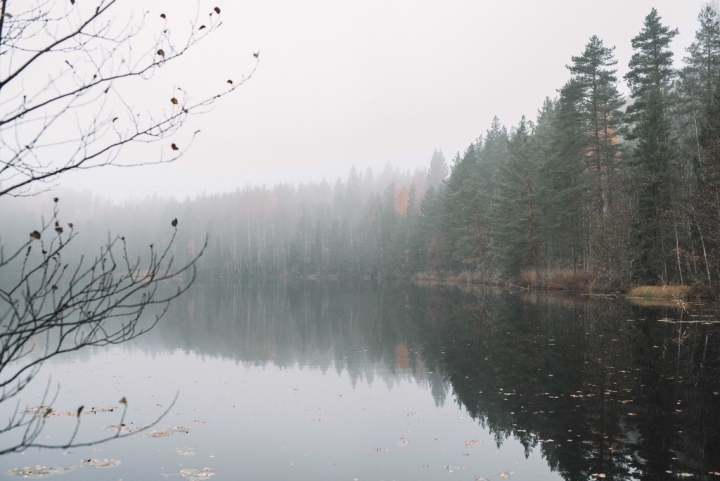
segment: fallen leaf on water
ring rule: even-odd
[[[62,474],[75,470],[74,466],[51,467],[43,466],[31,467],[13,468],[5,472],[6,475],[11,476],[17,476],[25,478],[42,478],[56,474]]]
[[[124,435],[129,434],[140,431],[140,430],[144,429],[144,426],[139,426],[132,428],[129,427],[125,424],[119,424],[117,425],[109,425],[104,427],[105,430],[110,431],[119,431],[119,433]]]
[[[118,460],[110,459],[85,459],[80,461],[83,466],[89,466],[97,468],[106,468],[117,467],[122,463]]]
[[[157,438],[169,436],[176,433],[190,433],[190,428],[186,426],[180,426],[174,425],[162,430],[154,430],[150,432],[147,436]]]
[[[31,407],[25,410],[25,414],[31,414],[44,417],[61,417],[59,416],[77,417],[80,413],[84,413],[86,415],[93,415],[106,412],[112,412],[117,408],[116,406],[100,407],[92,407],[88,409],[84,409],[84,407],[75,410],[57,411],[51,409],[53,408],[43,405]]]
[[[191,481],[196,481],[209,478],[215,475],[214,471],[210,468],[205,468],[201,470],[194,468],[190,468],[181,470],[179,474],[180,478],[185,478]]]
[[[509,479],[510,477],[510,473],[507,471],[503,471],[499,473],[499,476],[504,479]]]
[[[197,447],[193,446],[186,446],[188,447],[176,448],[175,447],[175,451],[178,455],[185,456],[195,456],[197,451]]]
[[[479,441],[475,439],[471,440],[469,440],[465,442],[465,444],[466,446],[477,445],[479,444]]]

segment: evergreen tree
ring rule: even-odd
[[[478,158],[476,146],[471,144],[461,158],[458,152],[454,160],[451,174],[444,187],[443,204],[442,230],[445,240],[445,259],[450,263],[450,267],[457,269],[474,266],[478,263],[481,246],[480,239],[479,219],[481,207],[478,203],[479,183]]]
[[[428,185],[437,189],[448,176],[450,172],[443,153],[442,151],[435,149],[431,159],[427,177],[429,177],[427,181]]]
[[[538,215],[536,201],[537,168],[532,137],[534,125],[523,117],[517,128],[512,134],[508,145],[509,157],[508,162],[501,167],[499,174],[499,184],[498,207],[495,218],[495,230],[497,238],[497,250],[505,273],[511,276],[518,276],[521,270],[528,267],[538,268]]]
[[[414,181],[410,187],[405,212],[399,223],[397,231],[397,235],[400,258],[398,263],[402,276],[406,277],[412,274],[418,267],[412,254],[413,242],[413,235],[415,231],[419,209],[417,195],[417,191]]]
[[[687,50],[688,56],[684,58],[686,66],[686,73],[696,79],[693,95],[699,99],[702,104],[709,106],[715,102],[715,92],[720,81],[720,16],[712,5],[704,5],[698,16],[700,27],[695,35],[695,40]]]
[[[694,195],[694,191],[697,187],[696,182],[702,181],[708,167],[706,156],[708,153],[703,151],[702,145],[707,143],[702,137],[707,130],[714,104],[717,90],[720,83],[720,17],[714,7],[705,4],[698,16],[700,27],[695,35],[695,40],[687,50],[688,54],[684,59],[685,66],[680,73],[678,114],[679,134],[680,141],[684,143],[685,151],[691,154],[684,159],[684,168],[689,178],[685,185],[690,191],[684,193],[688,199]]]
[[[396,207],[396,186],[393,181],[386,189],[383,198],[382,211],[380,215],[380,268],[383,275],[390,276],[395,270],[400,260],[400,248],[397,237],[397,233],[398,215]]]
[[[576,96],[577,108],[582,117],[585,134],[579,133],[579,137],[587,143],[587,154],[586,159],[588,176],[591,178],[587,185],[591,189],[592,209],[597,216],[604,216],[608,214],[612,198],[611,189],[620,151],[617,135],[621,117],[619,109],[625,103],[617,88],[616,69],[612,69],[617,63],[613,55],[614,47],[610,48],[604,46],[602,40],[596,36],[592,36],[582,55],[572,57],[573,64],[568,67],[574,78],[573,89],[577,89]]]
[[[494,252],[494,225],[493,221],[497,204],[499,185],[498,177],[501,168],[508,160],[508,131],[500,122],[498,118],[494,117],[490,128],[486,132],[482,140],[482,145],[476,147],[478,154],[478,185],[477,198],[479,227],[480,247],[478,254],[480,267],[485,271],[494,271],[496,267]]]
[[[443,248],[443,239],[440,227],[442,216],[443,199],[442,188],[438,190],[431,186],[425,193],[421,202],[419,214],[411,242],[411,258],[419,271],[428,270],[437,271],[444,269]]]
[[[675,73],[672,66],[672,52],[669,48],[670,42],[678,32],[661,24],[658,12],[654,8],[645,19],[643,30],[632,40],[634,53],[629,64],[630,70],[626,76],[634,103],[626,109],[631,123],[630,138],[637,140],[631,157],[636,196],[637,210],[634,229],[636,258],[633,268],[634,281],[645,283],[657,282],[659,278],[664,282],[670,282],[668,270],[674,264],[669,262],[673,244],[669,228],[672,224],[671,177],[672,145],[669,114],[670,91]]]
[[[587,225],[587,179],[586,175],[587,139],[587,132],[579,106],[583,90],[581,85],[576,81],[570,81],[560,90],[560,97],[556,102],[547,99],[539,115],[534,139],[539,157],[537,195],[542,227],[544,264],[548,268],[578,267],[578,261],[585,253]]]

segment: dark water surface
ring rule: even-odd
[[[0,472],[23,466],[76,467],[60,479],[103,480],[206,479],[182,470],[211,468],[216,480],[435,480],[450,476],[465,480],[720,479],[720,324],[700,308],[685,313],[673,307],[637,307],[624,302],[479,290],[469,291],[401,285],[300,283],[253,286],[199,285],[174,305],[158,327],[131,344],[74,353],[46,364],[35,382],[22,395],[23,406],[40,404],[48,377],[59,395],[53,406],[56,410],[116,406],[124,395],[128,400],[127,427],[146,426],[170,408],[153,430],[182,425],[190,430],[162,437],[147,436],[148,431],[93,447],[64,450],[31,450],[0,457]],[[80,439],[88,440],[113,433],[103,428],[119,422],[119,410],[82,416]],[[73,417],[49,418],[41,440],[62,443],[76,425]],[[80,465],[80,459],[119,459],[120,466],[101,469]],[[0,444],[13,441],[0,435]]]

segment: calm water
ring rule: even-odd
[[[190,430],[159,438],[141,434],[96,446],[65,451],[32,449],[0,458],[0,472],[23,466],[77,467],[61,479],[94,480],[180,479],[181,470],[211,468],[217,480],[434,480],[449,476],[465,480],[640,479],[720,479],[720,324],[699,310],[683,313],[672,307],[637,307],[621,302],[516,294],[487,290],[476,291],[369,284],[303,284],[252,286],[202,285],[178,302],[155,330],[131,344],[76,353],[46,364],[36,382],[23,393],[23,406],[39,404],[48,380],[58,395],[53,407],[59,410],[116,406],[123,395],[128,399],[127,426],[145,426],[169,410],[153,429],[183,426]],[[103,427],[120,422],[118,411],[83,416],[79,435],[84,441],[111,434]],[[75,426],[74,417],[49,418],[42,440],[62,443]],[[80,459],[119,459],[120,466],[102,469],[80,465]]]

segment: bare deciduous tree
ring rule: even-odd
[[[217,90],[195,100],[188,91],[172,85],[160,86],[170,93],[159,103],[138,97],[144,86],[156,87],[158,70],[175,62],[220,25],[221,11],[217,6],[189,21],[185,34],[173,34],[169,12],[150,13],[127,8],[128,3],[118,0],[68,1],[40,0],[0,0],[0,197],[34,195],[52,188],[62,175],[70,171],[111,166],[134,166],[175,161],[192,143],[171,142],[169,137],[179,131],[191,114],[206,112],[216,100],[240,87],[252,75],[258,64],[242,79],[217,79]],[[17,402],[0,429],[0,454],[32,447],[76,447],[77,428],[64,443],[48,444],[37,441],[47,417],[52,411],[52,399],[40,410],[26,410],[17,396],[35,378],[44,361],[60,354],[85,348],[126,342],[152,329],[167,309],[169,303],[187,290],[196,277],[196,264],[204,249],[187,265],[175,266],[170,253],[179,222],[168,222],[175,231],[166,247],[150,246],[147,260],[130,259],[124,237],[110,238],[96,256],[65,263],[63,252],[78,234],[72,223],[60,222],[57,197],[51,219],[40,222],[25,244],[8,250],[0,243],[0,407]],[[133,148],[161,142],[158,150]],[[130,435],[119,428],[112,438]],[[77,410],[78,428],[82,409]]]

